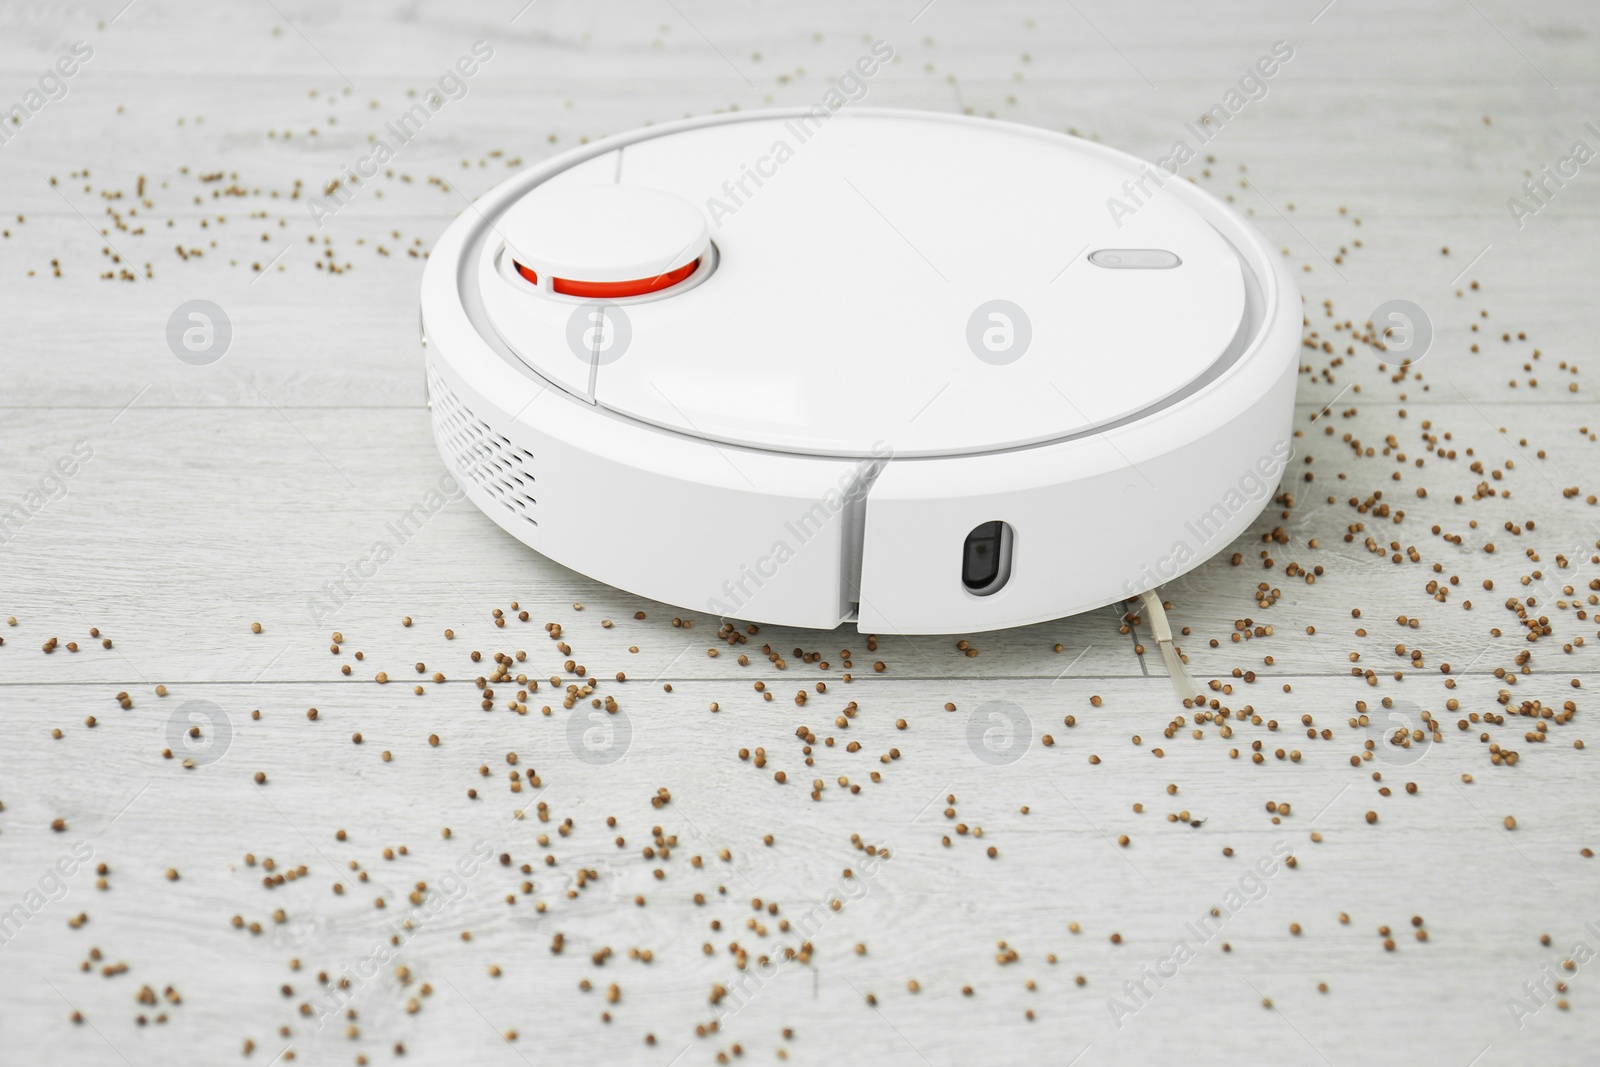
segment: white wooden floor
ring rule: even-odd
[[[705,0],[378,2],[96,0],[0,6],[0,106],[16,102],[80,39],[94,51],[0,150],[0,616],[0,842],[0,1063],[552,1063],[1239,1064],[1572,1064],[1592,1061],[1600,1021],[1600,802],[1594,712],[1600,413],[1594,402],[1600,163],[1579,168],[1518,228],[1506,201],[1599,135],[1600,13],[1580,2],[1305,0],[712,4]],[[1280,39],[1295,53],[1184,172],[1247,210],[1299,268],[1318,348],[1305,349],[1291,507],[1272,506],[1249,536],[1167,590],[1196,676],[1215,683],[1232,735],[1182,709],[1112,611],[956,642],[767,630],[736,651],[716,639],[717,622],[598,586],[528,553],[466,503],[450,503],[404,542],[388,530],[444,473],[428,430],[414,317],[422,253],[472,195],[580,139],[687,114],[813,101],[877,37],[901,58],[870,84],[870,104],[966,110],[1084,134],[1156,158]],[[377,180],[317,232],[295,188],[317,190],[479,39],[494,57]],[[1430,356],[1401,381],[1345,330],[1392,297],[1416,301],[1436,328]],[[175,359],[164,336],[173,309],[196,298],[222,306],[234,330],[226,357],[202,368]],[[607,733],[560,703],[571,657],[621,706]],[[527,716],[512,714],[508,681],[486,713],[471,679],[523,650]],[[1025,723],[987,763],[968,726],[989,701],[1008,701]],[[394,556],[329,616],[314,598],[382,542]],[[1364,752],[1390,715],[1437,718],[1441,741]],[[1532,643],[1507,599],[1532,596],[1551,633]]]

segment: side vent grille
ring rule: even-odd
[[[469,478],[515,516],[537,527],[534,469],[535,457],[493,430],[460,401],[430,365],[428,369],[429,391],[433,430],[441,449],[453,462],[458,472]]]

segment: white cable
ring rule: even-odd
[[[1173,642],[1173,634],[1159,595],[1153,589],[1139,594],[1145,612],[1145,616],[1175,690],[1182,701],[1192,701],[1197,704],[1202,700],[1201,689],[1189,674]]]

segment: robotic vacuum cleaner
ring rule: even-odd
[[[1190,183],[1109,147],[1017,124],[915,111],[819,108],[734,113],[651,126],[571,150],[500,184],[448,227],[425,268],[420,312],[432,424],[439,448],[474,503],[511,535],[564,566],[642,596],[731,619],[817,628],[853,623],[863,632],[929,634],[992,630],[1059,618],[1144,594],[1224,549],[1267,505],[1288,460],[1303,307],[1282,259],[1241,216]]]

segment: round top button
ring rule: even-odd
[[[621,283],[650,281],[695,263],[709,247],[709,226],[699,206],[680,196],[659,189],[619,184],[556,184],[535,188],[507,211],[498,226],[517,265],[561,283]]]

